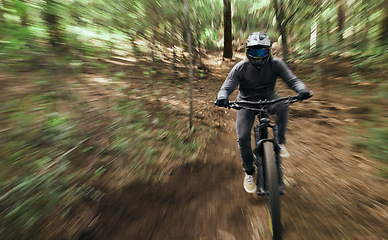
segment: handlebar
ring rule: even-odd
[[[258,106],[262,106],[274,104],[283,101],[287,100],[286,101],[285,103],[292,103],[298,101],[299,96],[298,95],[292,96],[282,97],[277,99],[271,100],[250,101],[243,101],[245,100],[239,101],[231,101],[230,100],[229,105],[238,104],[244,104],[251,105],[256,107]]]
[[[297,102],[299,99],[299,95],[294,95],[296,96],[291,96],[283,97],[276,99],[270,100],[250,101],[243,101],[245,100],[239,101],[229,101],[229,105],[225,107],[230,108],[232,108],[238,110],[243,109],[254,110],[256,111],[261,109],[265,106],[277,103],[282,101],[286,101],[283,103],[287,104]]]

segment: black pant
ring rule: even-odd
[[[257,112],[250,110],[244,109],[237,111],[237,115],[236,126],[238,144],[243,167],[244,171],[249,175],[253,175],[255,171],[253,164],[253,156],[251,144],[251,136],[253,124],[254,123]],[[275,122],[278,126],[279,134],[279,143],[284,144],[285,142],[285,135],[287,127],[288,119],[288,105],[283,102],[279,102],[279,103],[268,106],[268,112],[271,114],[276,114]],[[275,94],[269,99],[275,99],[279,97]]]

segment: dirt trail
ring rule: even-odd
[[[270,239],[264,199],[253,194],[247,194],[242,187],[243,173],[238,152],[235,131],[235,111],[217,108],[212,103],[225,77],[236,62],[222,62],[220,54],[214,61],[215,57],[204,59],[211,72],[204,78],[199,77],[195,83],[195,120],[218,129],[218,136],[206,146],[205,155],[194,164],[188,164],[172,170],[168,182],[153,184],[136,181],[118,190],[104,189],[105,194],[99,202],[82,202],[69,225],[68,232],[72,239],[133,239],[172,240],[176,239],[211,240],[233,240]],[[343,114],[343,110],[352,108],[352,98],[347,104],[334,102],[335,99],[344,99],[343,93],[336,91],[330,92],[331,101],[322,101],[319,96],[323,95],[319,84],[312,82],[306,82],[307,86],[315,92],[315,96],[310,100],[290,106],[290,119],[287,136],[287,147],[292,156],[288,159],[283,160],[286,194],[281,197],[282,217],[285,240],[316,239],[388,239],[388,202],[387,181],[378,177],[377,163],[356,152],[349,142],[349,134],[342,128],[355,119]],[[83,92],[93,104],[109,103],[115,100],[112,94],[115,90],[100,84],[94,79]],[[160,101],[174,101],[179,105],[187,102],[186,96],[167,96],[176,93],[176,84],[167,85],[160,91],[166,96],[158,97]],[[135,87],[145,96],[154,96],[155,89],[149,90],[150,81],[146,87],[143,80],[139,78],[139,83],[130,82],[130,87]],[[280,83],[277,89],[280,95],[285,96],[293,93]],[[98,108],[90,104],[92,114]],[[15,91],[23,92],[25,89],[15,87]],[[61,235],[54,238],[61,239]]]
[[[242,186],[243,175],[239,158],[234,127],[235,114],[233,110],[214,108],[211,104],[227,73],[236,62],[229,63],[223,68],[220,62],[208,62],[214,79],[201,79],[196,82],[197,112],[213,121],[214,126],[219,128],[219,136],[207,146],[205,157],[193,165],[188,165],[173,170],[168,182],[151,186],[141,182],[136,182],[118,191],[108,192],[101,201],[95,218],[79,239],[222,239],[227,240],[270,239],[264,200],[257,196],[245,193]],[[284,239],[388,239],[388,231],[387,182],[379,177],[373,161],[353,152],[348,140],[348,133],[341,128],[347,120],[340,112],[350,106],[313,99],[302,103],[297,103],[291,106],[287,145],[292,157],[283,161],[286,189],[286,193],[281,199]],[[319,93],[319,89],[312,83],[306,83],[314,92]],[[291,92],[280,86],[279,91],[283,96]]]
[[[96,224],[79,239],[250,239],[249,226],[249,220],[246,216],[249,210],[250,199],[242,197],[244,193],[241,187],[239,163],[235,161],[235,150],[218,152],[213,150],[221,145],[234,150],[232,142],[223,134],[225,140],[211,144],[206,148],[208,153],[206,157],[207,161],[201,161],[193,165],[190,164],[174,170],[171,174],[170,180],[165,184],[152,186],[139,182],[134,183],[121,191],[109,194],[104,197],[100,206]]]

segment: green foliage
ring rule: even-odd
[[[31,64],[52,64],[53,62],[48,59],[53,50],[48,43],[60,46],[66,55],[73,55],[63,64],[82,58],[82,62],[94,61],[90,57],[107,57],[119,53],[125,56],[130,50],[138,57],[144,54],[154,54],[154,59],[165,52],[164,47],[181,46],[186,47],[186,24],[182,2],[175,0],[122,1],[118,0],[106,1],[70,1],[66,2],[33,0],[31,1],[6,1],[2,4],[3,14],[0,14],[4,21],[0,21],[2,32],[0,39],[0,45],[3,50],[0,56],[0,62],[6,65],[18,63],[19,67],[27,62]],[[378,70],[387,68],[386,46],[380,42],[382,34],[382,20],[385,16],[380,7],[383,0],[346,2],[344,9],[346,16],[342,33],[343,38],[339,41],[338,24],[338,9],[340,2],[319,0],[311,1],[300,0],[296,1],[282,1],[289,40],[289,50],[294,59],[307,61],[314,57],[310,52],[318,52],[319,57],[334,56],[350,56],[355,68]],[[233,9],[232,30],[236,47],[241,47],[246,36],[254,31],[267,31],[275,42],[280,38],[274,13],[274,5],[272,1],[253,2],[248,0],[232,1]],[[189,1],[192,35],[194,44],[209,49],[222,47],[223,21],[223,0],[199,0]],[[316,47],[311,49],[311,37],[313,24],[317,24]],[[95,63],[83,66],[102,67]]]
[[[381,162],[381,164],[376,164],[376,168],[380,170],[381,177],[388,178],[388,164],[386,156],[388,150],[387,145],[387,135],[388,128],[383,127],[381,128],[371,128],[370,134],[368,136],[357,134],[357,129],[353,127],[345,127],[346,130],[350,132],[352,136],[349,141],[352,145],[353,150],[357,152],[362,152],[366,155]],[[366,122],[365,125],[371,125],[370,123]]]
[[[67,163],[61,163],[56,167],[45,172],[43,166],[47,166],[52,160],[46,156],[41,159],[38,159],[32,162],[36,167],[33,172],[25,173],[16,180],[6,182],[1,187],[8,186],[7,188],[13,187],[5,193],[6,194],[0,203],[0,208],[4,210],[3,212],[5,219],[9,224],[23,227],[22,230],[27,231],[38,221],[50,215],[51,211],[59,205],[57,204],[68,204],[75,199],[72,192],[75,190],[67,183],[71,177],[64,174],[67,169]]]
[[[139,101],[135,100],[121,101],[116,110],[121,115],[111,125],[112,137],[113,141],[112,148],[118,152],[126,155],[128,159],[132,159],[132,166],[135,171],[143,171],[150,166],[161,163],[156,162],[165,150],[169,152],[165,160],[165,164],[179,160],[181,162],[185,159],[189,161],[194,160],[197,155],[195,152],[199,146],[195,139],[191,140],[191,134],[189,130],[182,126],[183,122],[179,120],[172,121],[163,111],[153,111],[152,113],[144,109],[143,104]],[[176,129],[180,129],[178,133]]]
[[[369,140],[367,141],[367,145],[372,157],[388,164],[388,160],[386,157],[388,153],[388,128],[375,128],[371,129],[371,136]]]
[[[388,178],[388,161],[387,157],[388,153],[388,127],[382,127],[380,128],[375,128],[371,129],[371,134],[370,138],[366,141],[366,145],[372,157],[380,161],[384,164],[381,168],[382,174],[385,178]],[[387,126],[388,122],[384,122],[386,123],[385,125]]]
[[[74,142],[79,142],[79,138],[75,136],[74,124],[67,115],[56,112],[44,114],[45,111],[49,111],[52,107],[47,105],[47,100],[52,101],[52,99],[40,98],[33,95],[26,95],[23,100],[8,100],[0,106],[3,115],[2,122],[12,122],[12,128],[0,140],[0,156],[1,160],[0,165],[0,205],[2,221],[0,232],[11,232],[10,239],[15,237],[11,234],[27,233],[37,223],[52,215],[54,211],[67,209],[82,196],[83,191],[73,183],[75,171],[65,153],[74,146]]]
[[[380,99],[384,101],[388,100],[388,83],[386,82],[383,81],[385,80],[380,80],[381,82],[378,89],[378,93],[374,96],[376,99]]]
[[[110,72],[112,68],[103,61],[115,55],[136,57],[136,61],[151,61],[151,53],[155,62],[169,61],[173,45],[179,57],[175,61],[183,66],[188,61],[182,56],[187,46],[185,42],[187,27],[181,0],[85,1],[2,0],[0,4],[0,65],[3,70],[29,70],[34,67],[45,73],[71,70],[75,73],[82,73],[87,67]],[[62,86],[62,82],[44,78],[36,82],[36,87],[46,90],[36,95],[28,95],[23,99],[10,99],[0,104],[1,121],[7,131],[0,140],[0,208],[3,220],[16,230],[26,231],[39,221],[50,215],[58,208],[67,208],[90,190],[87,180],[104,176],[109,170],[109,164],[93,168],[87,173],[79,168],[84,158],[98,150],[97,146],[77,146],[87,137],[82,135],[82,128],[70,111],[61,111],[55,105],[61,101],[63,93],[53,90]],[[284,0],[285,20],[290,21],[286,29],[289,36],[289,46],[293,60],[308,62],[317,58],[330,62],[329,58],[348,59],[354,68],[350,77],[355,83],[365,80],[361,73],[366,70],[386,71],[388,62],[387,46],[381,43],[382,28],[381,23],[385,13],[380,7],[383,0],[363,1],[346,1],[343,39],[339,38],[337,12],[339,1],[307,0]],[[202,143],[193,137],[198,129],[187,129],[184,121],[172,118],[168,109],[150,107],[142,101],[126,99],[110,110],[115,118],[109,124],[109,150],[128,161],[121,164],[132,168],[133,172],[149,176],[154,175],[153,167],[158,164],[168,166],[195,159]],[[236,46],[243,46],[244,38],[253,31],[267,31],[275,42],[280,36],[274,14],[273,1],[234,0],[232,26]],[[190,0],[191,31],[196,50],[200,47],[210,49],[222,47],[223,19],[223,0]],[[386,163],[388,131],[385,127],[371,129],[371,138],[364,143],[374,157]],[[313,22],[317,24],[316,48],[312,48],[310,39]],[[158,75],[152,68],[139,68],[139,73],[148,78]],[[383,101],[387,98],[387,88],[382,85],[375,97]],[[74,148],[80,161],[73,161],[66,152]],[[117,81],[128,76],[123,71],[111,77]],[[84,181],[81,188],[77,183],[76,178],[82,176]],[[129,98],[137,93],[127,90]],[[352,94],[361,95],[362,91],[354,90]],[[200,72],[199,77],[206,77],[205,72]],[[182,83],[175,81],[178,88]],[[7,226],[1,225],[0,232]],[[158,180],[161,176],[152,176]]]
[[[76,128],[76,123],[70,120],[67,114],[61,114],[57,112],[52,112],[44,116],[45,118],[42,131],[43,133],[43,139],[46,141],[51,141],[60,143],[61,145],[70,146],[74,145],[76,142],[78,140],[71,137],[75,134]]]

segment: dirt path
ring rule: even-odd
[[[211,72],[195,81],[195,120],[194,125],[202,123],[217,129],[218,135],[213,141],[207,144],[204,155],[194,164],[188,164],[172,170],[167,182],[152,185],[138,181],[119,189],[104,189],[104,194],[99,202],[82,202],[70,222],[64,226],[71,239],[137,239],[153,239],[233,240],[270,239],[264,199],[253,194],[247,194],[242,187],[243,175],[237,145],[235,131],[235,111],[217,108],[212,103],[226,75],[236,62],[222,62],[220,57],[204,59]],[[388,239],[388,202],[387,181],[378,177],[377,163],[363,156],[350,144],[348,132],[343,129],[349,123],[356,121],[356,117],[343,114],[344,110],[352,108],[353,99],[347,99],[346,103],[337,103],[334,99],[346,99],[341,91],[332,91],[330,97],[331,101],[321,101],[322,94],[320,86],[312,81],[306,83],[316,94],[314,98],[306,102],[293,104],[290,108],[290,119],[287,137],[287,148],[291,154],[291,158],[283,160],[286,194],[281,198],[282,218],[284,229],[284,240],[312,239],[374,239]],[[152,89],[153,81],[145,82],[140,78],[129,83],[125,87],[137,89],[144,98],[156,98],[162,102],[167,102],[184,112],[181,116],[187,117],[187,96],[177,94],[177,87],[174,83],[163,85],[163,89]],[[115,87],[105,83],[101,85],[101,78],[97,76],[92,79],[89,75],[82,93],[88,101],[91,115],[103,105],[107,108],[123,97],[118,95]],[[276,90],[283,96],[293,93],[280,83]],[[10,85],[3,85],[15,92],[24,92],[26,88]],[[52,237],[46,234],[47,239],[61,239],[61,236]],[[182,93],[188,86],[181,86]],[[105,181],[115,182],[111,178]]]
[[[226,67],[221,68],[221,62],[213,62],[213,79],[201,79],[196,84],[197,108],[195,112],[213,120],[214,126],[219,128],[218,138],[207,146],[205,157],[193,165],[187,165],[172,171],[169,181],[163,184],[150,185],[140,182],[136,182],[118,191],[108,192],[101,201],[95,218],[79,239],[222,239],[226,240],[269,239],[269,233],[264,200],[258,196],[246,194],[242,187],[243,174],[240,163],[234,127],[235,113],[231,110],[218,109],[209,104],[213,100],[223,80],[233,63]],[[282,198],[282,219],[284,227],[284,239],[388,239],[387,181],[380,179],[374,162],[356,153],[349,144],[347,132],[341,128],[347,120],[340,112],[349,106],[312,99],[313,100],[292,105],[291,110],[287,145],[292,157],[283,161],[286,189],[286,193]],[[290,93],[281,86],[279,90],[282,94]],[[320,91],[312,83],[309,87],[316,92]]]
[[[153,186],[139,182],[132,184],[119,192],[109,194],[102,200],[102,204],[99,208],[100,213],[98,217],[97,222],[89,232],[85,233],[81,239],[234,239],[233,236],[240,236],[236,239],[250,239],[249,222],[246,216],[250,206],[249,198],[243,198],[244,193],[241,187],[239,165],[231,156],[236,154],[224,151],[220,153],[211,150],[221,144],[233,148],[232,143],[225,137],[225,141],[209,145],[206,163],[202,161],[192,165],[187,165],[173,171],[170,179],[166,184]]]

